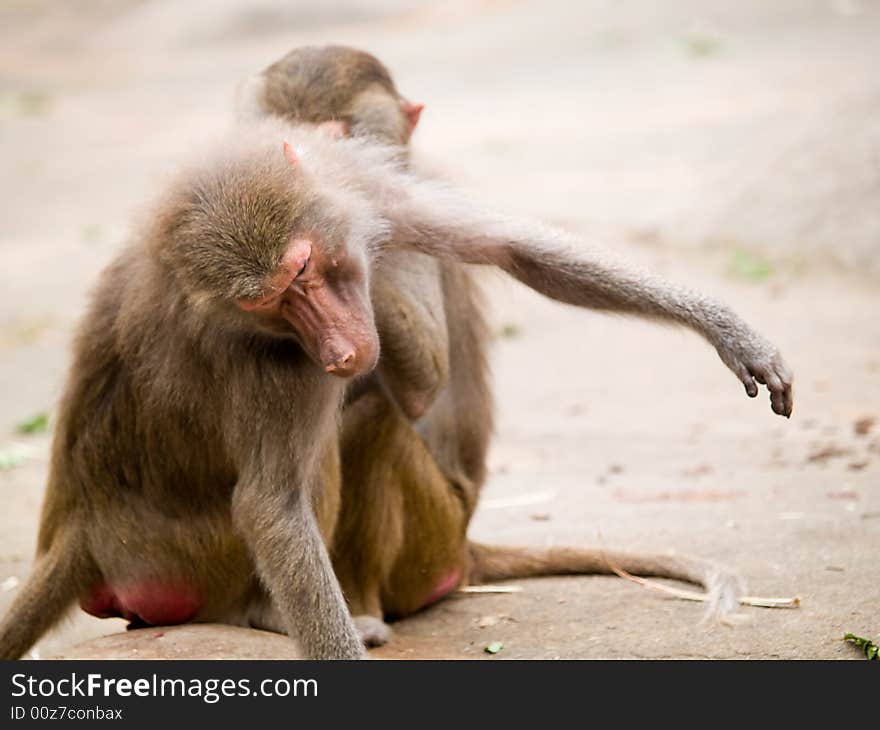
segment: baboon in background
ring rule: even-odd
[[[475,499],[444,473],[443,449],[453,432],[462,450],[452,462],[466,464],[469,433],[459,417],[471,402],[457,399],[472,386],[465,376],[458,391],[455,372],[419,424],[425,440],[417,441],[378,390],[367,391],[345,409],[342,442],[347,462],[371,469],[336,521],[339,494],[338,415],[347,379],[372,371],[380,350],[370,297],[370,274],[385,250],[411,250],[452,261],[496,265],[542,293],[570,304],[631,313],[689,326],[706,337],[753,395],[756,380],[767,383],[775,412],[791,412],[790,378],[775,348],[723,305],[645,274],[635,273],[596,253],[569,252],[565,233],[484,213],[450,189],[405,171],[398,150],[355,139],[333,139],[324,131],[271,120],[241,128],[173,184],[131,244],[105,271],[75,343],[74,360],[59,412],[34,571],[0,627],[0,657],[20,656],[76,598],[93,614],[126,617],[135,625],[206,621],[244,623],[288,632],[311,658],[356,658],[363,650],[324,546],[330,545],[353,609],[373,616],[406,614],[446,593],[465,579],[605,569],[602,552],[585,550],[509,550],[469,545],[463,535]],[[728,588],[725,578],[698,562],[610,553],[608,558],[630,572],[673,576]],[[444,267],[443,281],[452,365],[457,365],[457,325],[450,315],[461,293]],[[385,565],[371,566],[367,547],[391,542]],[[439,434],[447,401],[455,430]],[[378,469],[398,480],[390,485],[373,479]]]

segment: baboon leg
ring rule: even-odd
[[[333,548],[334,567],[354,616],[395,617],[409,614],[440,598],[459,585],[466,563],[466,514],[462,503],[421,440],[401,413],[380,393],[368,393],[350,405],[343,414],[342,443],[343,498],[341,512]]]

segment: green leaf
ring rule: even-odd
[[[857,647],[863,650],[868,660],[876,660],[880,661],[880,646],[879,646],[870,640],[851,633],[846,633],[843,639],[852,643]]]
[[[729,268],[732,274],[736,276],[750,281],[757,282],[765,280],[773,273],[773,266],[769,262],[744,248],[738,246],[731,251]]]
[[[503,325],[499,331],[500,338],[511,339],[518,337],[521,333],[521,328],[517,325],[513,323],[508,323]]]
[[[503,642],[498,641],[494,641],[487,645],[484,650],[487,653],[492,654],[496,654],[502,650],[504,646]]]
[[[15,91],[11,92],[3,91],[0,95],[0,120],[39,115],[43,114],[48,110],[49,98],[46,94],[40,91]]]
[[[20,450],[10,449],[0,450],[0,471],[6,471],[22,464],[25,460],[25,455]]]
[[[21,434],[32,434],[43,433],[48,429],[50,420],[50,414],[45,411],[36,414],[30,418],[17,424],[16,431]]]
[[[721,50],[721,40],[717,35],[706,33],[694,33],[684,38],[685,47],[690,55],[699,58],[707,57],[716,55]]]

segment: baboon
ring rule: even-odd
[[[411,101],[399,92],[388,69],[374,56],[358,49],[333,45],[296,48],[244,84],[239,95],[239,113],[253,117],[275,115],[293,123],[308,123],[319,125],[336,122],[339,136],[372,137],[391,145],[406,146],[415,129],[425,105]],[[406,155],[406,148],[400,147],[399,151]]]

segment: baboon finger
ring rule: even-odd
[[[751,398],[758,396],[758,387],[753,377],[745,367],[741,365],[738,375],[745,388],[746,393]]]

